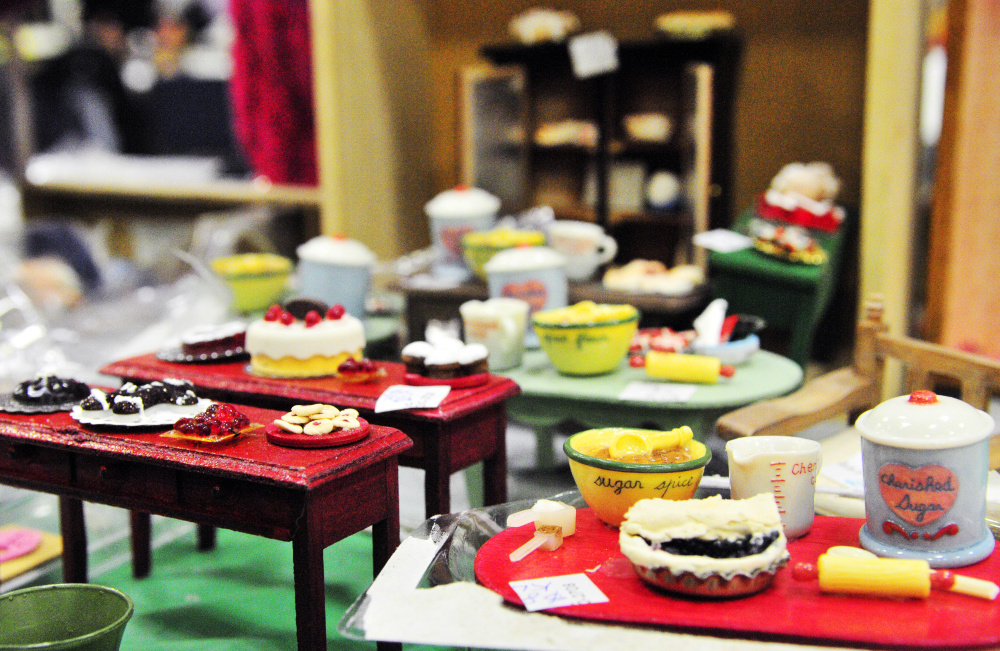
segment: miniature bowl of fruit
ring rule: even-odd
[[[711,459],[711,450],[704,444],[691,438],[690,428],[683,427],[666,432],[626,428],[605,428],[588,430],[574,434],[567,439],[564,446],[573,478],[585,501],[599,519],[612,526],[619,526],[629,508],[642,498],[658,498],[676,500],[690,499],[699,486],[705,467]],[[663,437],[676,436],[684,429],[687,434],[679,445],[663,448],[647,442],[648,448],[634,447],[635,440],[650,442]]]
[[[639,322],[639,311],[631,305],[599,304],[589,301],[583,301],[571,306],[541,311],[534,314],[531,319],[534,330],[538,336],[541,347],[557,370],[563,374],[579,376],[597,375],[610,372],[618,368],[628,351]]]
[[[232,309],[237,312],[248,313],[260,311],[279,301],[286,290],[293,267],[292,260],[279,255],[268,253],[247,253],[220,257],[212,260],[211,267],[225,282],[232,294]]]
[[[545,234],[539,231],[520,230],[502,227],[490,230],[466,233],[462,239],[463,256],[470,270],[480,279],[484,282],[487,278],[484,266],[495,254],[503,250],[523,246],[540,246],[545,244]]]

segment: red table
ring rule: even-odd
[[[519,386],[507,377],[491,376],[482,386],[453,390],[437,409],[396,411],[374,414],[376,399],[388,386],[404,383],[405,367],[400,363],[376,362],[388,372],[385,377],[370,383],[351,383],[332,377],[305,379],[274,379],[250,375],[246,362],[210,364],[185,364],[165,362],[150,354],[114,362],[101,369],[101,373],[140,383],[172,378],[186,379],[194,384],[200,396],[237,403],[288,410],[294,404],[322,402],[342,408],[356,408],[369,422],[400,429],[414,441],[414,446],[399,456],[401,465],[423,469],[426,517],[450,512],[449,475],[483,461],[484,505],[500,504],[507,500],[506,433],[506,400],[521,393]]]
[[[57,494],[60,500],[64,579],[69,582],[87,581],[87,548],[82,501],[96,502],[292,542],[298,649],[326,649],[323,550],[333,543],[372,526],[374,570],[376,576],[399,543],[398,455],[413,445],[406,435],[395,428],[372,426],[369,436],[357,443],[335,448],[301,449],[278,447],[266,442],[263,427],[247,432],[228,444],[204,445],[159,436],[163,431],[98,432],[85,429],[65,413],[31,415],[0,413],[0,483]],[[280,416],[281,412],[239,406],[254,424],[265,424]]]

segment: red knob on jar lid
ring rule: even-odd
[[[928,390],[918,390],[911,393],[908,402],[916,404],[933,404],[938,402],[938,398],[935,392]]]

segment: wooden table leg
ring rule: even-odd
[[[151,514],[143,511],[130,511],[130,522],[132,565],[133,576],[138,579],[147,577],[151,570]]]
[[[59,496],[60,526],[63,543],[63,549],[62,556],[64,581],[71,583],[84,583],[88,582],[87,551],[87,542],[84,517],[83,503],[81,499]]]
[[[450,436],[441,431],[438,436],[428,437],[423,468],[425,472],[424,490],[425,496],[425,519],[429,519],[435,515],[450,513],[450,449],[451,441]]]
[[[307,514],[302,517],[292,542],[295,604],[298,651],[325,651],[327,647],[323,549],[314,525]]]
[[[387,518],[374,524],[372,528],[373,560],[373,576],[377,577],[399,544],[400,540],[399,496],[398,473],[398,461],[395,457],[388,461],[389,468],[386,477],[387,499]],[[402,644],[395,642],[377,642],[377,651],[402,651]]]
[[[488,506],[505,503],[508,498],[507,480],[506,417],[502,415],[496,419],[494,436],[496,441],[495,452],[483,460],[483,475],[484,505]]]
[[[198,550],[201,551],[210,551],[215,549],[216,545],[216,536],[217,530],[213,525],[197,524]]]

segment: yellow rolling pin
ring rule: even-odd
[[[719,377],[730,377],[734,374],[735,370],[732,366],[722,365],[718,358],[709,356],[666,352],[652,350],[646,355],[645,364],[646,374],[652,378],[685,383],[698,383],[713,384],[717,382]]]
[[[949,571],[931,570],[927,561],[916,559],[874,558],[838,555],[827,553],[819,556],[816,564],[798,563],[792,569],[793,578],[800,581],[818,580],[821,592],[881,597],[928,598],[932,589],[950,591],[989,600],[995,599],[1000,591],[1000,587],[989,581],[954,574]]]

